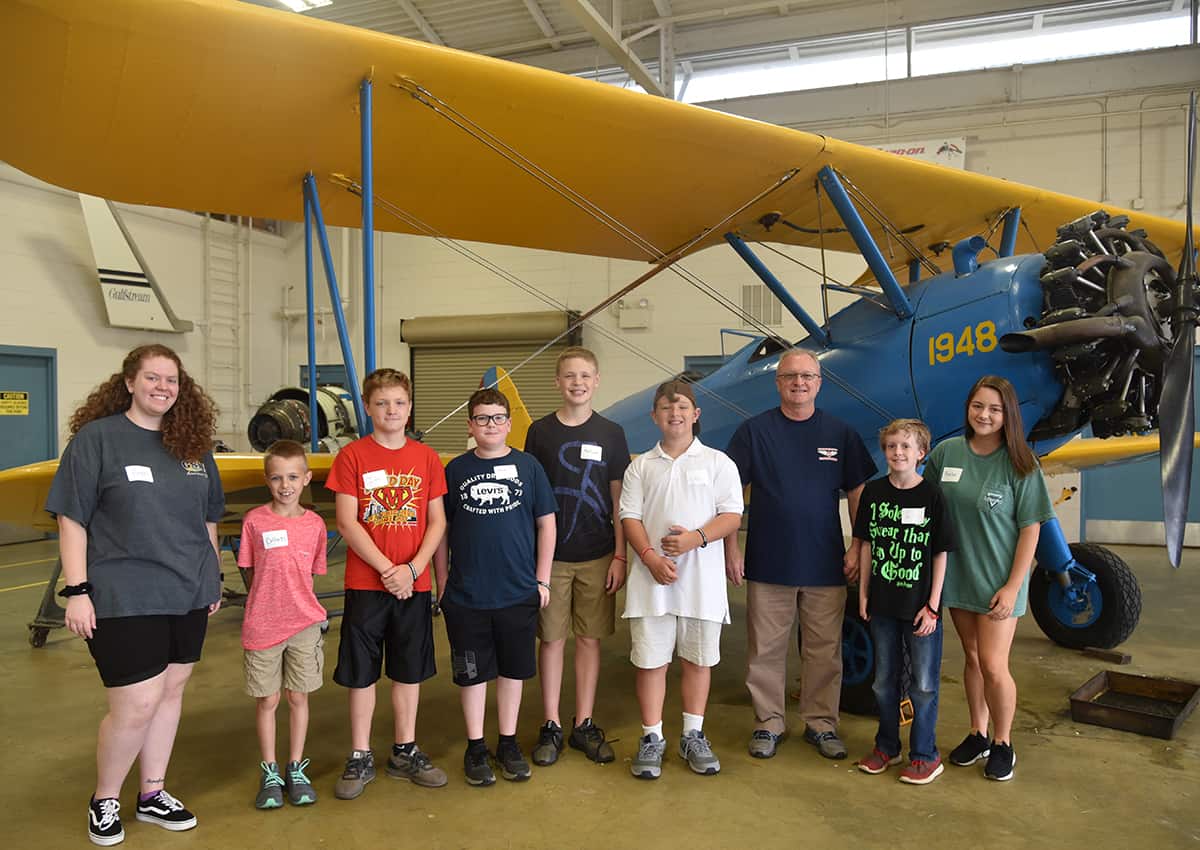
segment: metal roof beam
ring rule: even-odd
[[[613,29],[587,0],[562,0],[562,5],[574,14],[588,32],[630,75],[647,92],[661,96],[667,96],[659,82],[620,37],[619,33]]]
[[[536,0],[524,0],[524,4],[540,30],[547,38],[551,47],[556,50],[562,49],[562,42],[557,37],[557,33],[553,28],[547,17],[541,9]]]
[[[445,46],[445,42],[431,26],[411,0],[394,0],[419,29],[426,40],[436,45]]]
[[[654,7],[658,15],[663,18],[668,18],[673,15],[670,0],[653,0]]]

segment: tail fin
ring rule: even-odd
[[[110,326],[180,333],[192,331],[192,322],[179,319],[173,312],[115,207],[110,201],[81,194],[80,200],[95,259],[104,303]]]
[[[527,433],[533,419],[521,398],[515,383],[507,371],[498,366],[487,369],[480,386],[495,386],[509,401],[512,426],[506,442],[509,446],[523,450]]]

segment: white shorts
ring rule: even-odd
[[[720,658],[719,646],[722,624],[718,622],[668,614],[659,616],[629,618],[631,641],[631,661],[637,667],[643,669],[656,669],[670,663],[673,653],[681,658],[701,667],[712,667],[718,665]]]

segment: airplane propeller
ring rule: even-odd
[[[1174,567],[1179,567],[1187,518],[1193,459],[1193,436],[1195,428],[1194,386],[1194,350],[1198,313],[1195,303],[1197,279],[1193,233],[1193,188],[1195,177],[1196,142],[1195,138],[1197,96],[1194,90],[1190,96],[1187,133],[1186,198],[1186,233],[1177,280],[1175,303],[1171,323],[1174,341],[1164,367],[1164,380],[1159,403],[1160,462],[1166,541],[1169,560]]]

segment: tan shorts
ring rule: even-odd
[[[668,614],[666,615],[629,618],[631,642],[631,661],[638,669],[655,669],[667,665],[675,655],[700,667],[715,667],[720,661],[720,639],[722,623]]]
[[[253,697],[266,697],[278,693],[282,687],[294,692],[309,693],[322,687],[324,663],[324,636],[318,623],[303,630],[277,645],[261,650],[244,650],[244,668],[247,694]]]
[[[540,613],[538,628],[538,639],[551,642],[566,639],[570,634],[597,639],[610,636],[615,633],[615,594],[611,595],[606,592],[605,585],[612,558],[611,553],[591,561],[579,562],[554,561],[550,581],[551,586],[549,603]]]

